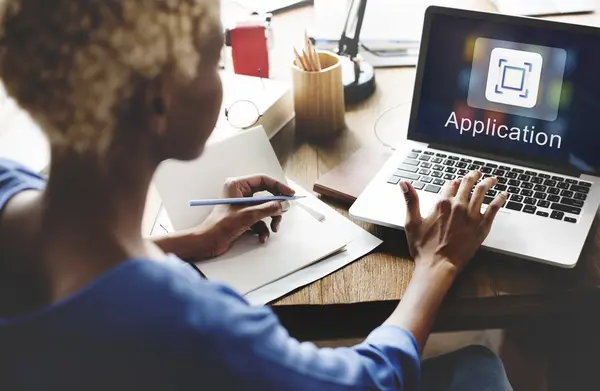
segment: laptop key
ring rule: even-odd
[[[535,191],[542,192],[546,192],[547,188],[546,186],[542,185],[538,185],[540,184],[536,185],[535,185],[533,189]]]
[[[522,174],[520,175],[519,175],[518,179],[522,181],[528,181],[532,178],[531,177],[530,175]]]
[[[536,207],[528,204],[529,205],[525,205],[522,211],[526,213],[533,214],[536,212]]]
[[[587,195],[582,193],[575,193],[574,196],[574,198],[580,200],[585,201],[587,197]]]
[[[550,188],[548,188],[547,191],[549,194],[558,195],[560,193],[560,189],[552,187]]]
[[[497,179],[499,184],[506,184],[508,181],[508,179],[504,177],[498,177]]]
[[[549,195],[547,198],[548,201],[552,202],[556,202],[560,201],[560,197],[556,195]]]
[[[508,181],[508,185],[511,186],[519,187],[520,185],[520,181],[515,179],[512,179]]]
[[[471,163],[472,161],[471,159],[465,158],[461,158],[460,161],[462,162]]]
[[[568,217],[565,217],[564,220],[566,222],[575,223],[578,221],[574,218]]]
[[[491,167],[485,166],[480,169],[481,172],[485,174],[490,174],[493,170],[493,168]]]
[[[441,187],[435,185],[429,184],[425,186],[425,191],[433,193],[437,193],[440,191]]]
[[[527,197],[526,199],[525,197],[524,203],[528,205],[534,205],[538,202],[537,201],[535,198]]]
[[[465,162],[458,162],[456,165],[457,168],[463,168],[463,169],[467,167],[469,165]]]
[[[445,184],[445,181],[441,179],[434,179],[433,182],[434,185],[438,185],[441,186]]]
[[[578,182],[577,180],[573,179],[567,178],[565,181],[570,184],[577,184]]]
[[[520,188],[512,186],[510,186],[507,191],[510,193],[515,194],[519,194],[521,190]]]
[[[503,184],[496,184],[498,185],[494,186],[494,189],[500,191],[505,191],[507,190],[507,186]]]
[[[458,170],[456,168],[452,167],[446,167],[444,171],[448,173],[454,173]]]
[[[497,170],[495,170],[491,173],[496,176],[503,176],[507,173],[503,170],[495,169]]]
[[[557,183],[555,180],[547,179],[544,181],[544,185],[552,187],[555,187]]]
[[[557,185],[558,188],[561,189],[570,189],[568,188],[572,185],[567,184],[569,183],[563,182],[559,182]]]
[[[448,159],[453,160],[459,160],[459,158],[455,156],[449,156]]]
[[[389,179],[388,179],[387,183],[395,185],[397,185],[401,179],[399,176],[393,176]]]
[[[552,179],[560,182],[564,181],[564,178],[563,178],[559,176],[552,176]]]
[[[411,165],[416,166],[420,165],[418,164],[420,163],[416,160],[412,159],[405,159],[403,162],[403,164]]]
[[[577,184],[579,184],[579,186],[587,187],[591,187],[592,184],[588,182],[581,181]]]
[[[422,151],[418,149],[412,149],[412,152],[419,153],[423,152]]]
[[[526,175],[535,176],[537,175],[537,173],[532,171],[525,171],[525,173]]]
[[[539,174],[537,176],[544,179],[549,179],[550,177],[550,175],[541,173],[537,173]]]
[[[551,215],[549,216],[553,219],[562,220],[563,216],[564,216],[564,212],[558,211],[552,211]]]
[[[574,192],[569,190],[562,190],[560,194],[561,196],[566,197],[572,198],[574,196]]]
[[[471,170],[478,170],[482,167],[480,166],[482,165],[472,164],[468,166],[468,169]]]
[[[530,190],[533,189],[534,186],[533,183],[529,182],[522,182],[521,185],[522,188]]]
[[[516,173],[520,174],[524,173],[524,170],[522,169],[516,168],[512,168],[511,171]]]
[[[425,185],[425,183],[418,181],[414,182],[413,181],[412,186],[417,190],[422,190]]]
[[[584,206],[584,202],[580,200],[564,197],[560,200],[560,203],[576,207],[581,208]]]
[[[587,187],[576,185],[571,185],[570,190],[586,194],[589,193],[589,188]]]
[[[435,178],[440,178],[444,175],[442,174],[444,173],[436,171],[431,173],[431,176]]]
[[[544,200],[545,200],[547,195],[545,193],[541,192],[535,192],[533,197],[537,199]]]
[[[419,169],[419,168],[415,166],[405,165],[400,165],[398,168],[398,170],[405,171],[413,173],[416,173]]]
[[[440,153],[436,153],[436,156],[443,158],[446,158],[447,156],[446,154]]]
[[[426,155],[434,155],[434,152],[430,151],[429,151],[422,152]]]
[[[491,163],[486,163],[485,165],[486,167],[497,168],[498,166],[497,164]]]
[[[511,210],[520,211],[522,210],[523,206],[523,204],[517,202],[509,201],[506,204],[506,208]]]
[[[433,179],[433,178],[425,176],[422,176],[419,180],[422,182],[427,183],[431,183]]]
[[[406,157],[408,158],[415,159],[419,156],[418,155],[417,153],[409,153]]]
[[[537,215],[543,217],[548,217],[549,215],[549,213],[541,211],[537,211],[536,214]]]
[[[510,171],[512,172],[506,172],[506,177],[510,179],[513,179],[518,177],[518,173]]]
[[[476,160],[472,162],[474,163],[473,164],[477,165],[482,166],[486,163],[482,161],[478,161]]]
[[[512,170],[511,169],[511,167],[502,165],[501,164],[498,168],[501,170],[508,171]]]
[[[576,207],[562,204],[558,203],[553,203],[550,208],[553,210],[558,211],[564,212],[577,215],[581,213],[581,209]]]
[[[444,180],[453,180],[457,177],[455,175],[451,174],[445,174],[443,177]]]
[[[442,171],[444,168],[444,166],[442,165],[437,164],[433,166],[433,169],[438,171]]]
[[[426,155],[421,155],[419,158],[419,160],[424,161],[428,161],[432,158],[430,156]]]
[[[523,196],[515,194],[513,194],[512,196],[511,194],[510,200],[513,201],[518,202],[522,202],[524,198]]]
[[[494,197],[488,196],[484,196],[483,203],[484,204],[489,204],[493,201]]]
[[[542,184],[544,180],[544,179],[540,177],[533,177],[532,179],[531,177],[531,182],[535,184]]]
[[[409,172],[400,170],[397,170],[394,174],[394,176],[396,176],[400,177],[404,179],[417,180],[419,179],[419,175],[414,173]]]
[[[436,157],[434,158],[432,158],[431,161],[433,163],[440,163],[444,160],[442,158]]]
[[[463,169],[459,170],[458,170],[457,174],[463,176],[469,173],[469,170]]]
[[[531,190],[526,189],[522,189],[520,194],[527,197],[531,197],[533,195],[533,191]]]
[[[550,202],[545,200],[539,200],[537,204],[538,207],[543,208],[548,208],[550,206]]]
[[[428,162],[422,162],[420,165],[421,168],[431,168],[432,164]]]
[[[491,189],[486,192],[487,197],[488,196],[495,197],[497,195],[498,191]]]
[[[448,166],[453,166],[456,162],[452,160],[448,159],[444,161],[444,164]]]
[[[432,170],[426,169],[421,169],[418,173],[421,175],[429,175],[431,171]]]

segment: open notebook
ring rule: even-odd
[[[200,158],[190,162],[168,161],[161,164],[155,177],[155,184],[162,199],[165,210],[175,230],[187,229],[196,226],[202,222],[210,212],[210,207],[188,207],[189,199],[217,198],[222,196],[223,184],[228,177],[264,173],[284,182],[285,177],[282,169],[263,129],[259,127],[222,140],[210,143]],[[294,205],[284,216],[278,233],[272,233],[266,244],[259,244],[256,236],[248,235],[235,242],[233,248],[224,255],[215,259],[197,263],[200,270],[210,279],[223,281],[245,294],[281,278],[339,251],[346,245],[346,240],[320,222],[316,217],[298,205]]]

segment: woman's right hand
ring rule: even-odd
[[[443,266],[458,274],[473,256],[489,233],[496,214],[507,199],[507,193],[500,193],[489,205],[484,214],[480,213],[484,197],[488,190],[497,183],[496,178],[487,178],[476,184],[482,174],[477,171],[472,171],[462,179],[447,182],[441,192],[441,197],[428,217],[423,218],[420,213],[418,194],[412,186],[406,182],[399,183],[406,201],[407,211],[405,226],[410,252],[416,263],[416,268],[423,268]],[[473,196],[469,195],[474,186]]]

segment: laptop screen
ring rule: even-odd
[[[600,29],[552,23],[538,20],[439,8],[429,8],[426,18],[409,133],[410,138],[472,151],[516,158],[522,161],[554,167],[569,168],[592,174],[600,174]]]

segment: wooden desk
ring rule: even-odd
[[[582,312],[592,308],[597,309],[600,296],[600,223],[596,219],[577,267],[572,270],[564,270],[482,251],[471,263],[460,277],[451,291],[441,311],[435,326],[437,330],[507,327],[526,321],[547,322],[551,316],[566,316],[573,311]],[[313,339],[358,336],[364,335],[383,320],[389,314],[403,294],[411,277],[413,264],[408,255],[404,233],[358,222],[361,226],[385,240],[384,244],[373,253],[329,276],[274,302],[274,309],[294,336]],[[329,145],[312,145],[295,139],[293,124],[283,130],[272,142],[288,176],[309,190],[317,178],[335,167],[362,146],[377,143],[373,130],[373,124],[382,111],[401,102],[411,100],[415,74],[415,68],[377,69],[377,91],[370,99],[350,109],[347,113],[348,132]],[[273,25],[276,46],[272,58],[272,72],[275,78],[289,79],[288,66],[292,60],[291,46],[302,41],[304,28],[310,25],[314,17],[312,8],[304,8],[279,15],[274,18]],[[557,18],[575,23],[595,25],[600,24],[600,13]],[[483,10],[491,10],[488,1],[458,1],[460,6]],[[339,211],[347,215],[347,209],[338,207]]]

